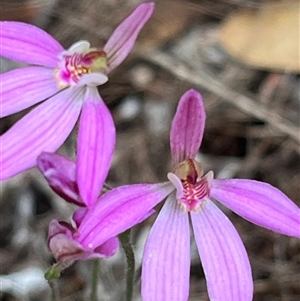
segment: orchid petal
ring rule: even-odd
[[[56,192],[60,196],[68,202],[73,203],[79,206],[85,206],[80,197],[78,188],[76,180],[76,164],[71,160],[61,155],[56,154],[52,153],[44,152],[37,157],[37,164],[39,168],[43,174],[52,190]]]
[[[101,258],[106,258],[110,257],[116,253],[116,252],[119,248],[119,239],[116,237],[114,237],[110,239],[103,244],[98,247],[93,251],[96,253],[98,253]]]
[[[177,175],[171,172],[170,171],[167,175],[167,176],[169,180],[174,186],[176,190],[176,197],[179,201],[183,196],[184,192],[184,188],[182,182]]]
[[[77,53],[84,54],[90,49],[90,43],[88,41],[84,40],[81,40],[74,43],[74,44],[61,54],[62,55],[72,55]]]
[[[168,182],[160,184],[141,184],[122,186],[109,191],[99,198],[95,205],[91,208],[84,218],[80,226],[80,233],[78,239],[85,247],[93,248],[102,244],[110,238],[119,234],[130,228],[141,221],[149,211],[161,201],[174,189],[172,184]]]
[[[84,86],[96,86],[101,85],[107,82],[108,81],[108,77],[105,74],[101,73],[93,73],[89,74],[85,74],[81,77],[79,81],[76,85],[77,87]]]
[[[246,251],[238,233],[227,217],[221,211],[211,200],[207,199],[201,212],[197,213],[191,212],[191,218],[196,242],[203,267],[207,283],[208,293],[211,300],[226,301],[230,300],[251,301],[253,297],[253,282],[251,274],[251,269],[248,257]]]
[[[108,63],[107,73],[111,72],[115,68],[122,63],[122,62],[127,56],[131,50],[140,31],[144,25],[152,15],[154,8],[154,3],[145,3],[140,5],[134,10],[132,14],[127,17],[117,28],[113,33],[106,44],[103,49],[107,55],[107,65]]]
[[[87,206],[91,206],[97,199],[99,195],[104,182],[107,176],[112,158],[115,145],[116,136],[114,123],[108,109],[99,95],[96,88],[89,87],[87,91],[80,119],[80,124],[79,128],[77,154],[78,158],[77,175],[77,181],[81,197]]]
[[[300,208],[294,203],[284,194],[279,190],[269,184],[253,180],[239,179],[217,179],[212,182],[211,196],[233,211],[247,220],[253,223],[279,233],[291,236],[300,237]]]
[[[182,96],[179,102],[176,113],[173,120],[172,125],[170,136],[171,152],[174,165],[175,164],[179,163],[189,158],[194,159],[197,153],[202,141],[204,131],[206,115],[204,109],[204,107],[201,95],[195,90],[189,90]]]
[[[48,246],[55,258],[59,262],[66,262],[68,266],[77,260],[85,260],[95,258],[105,258],[110,257],[115,254],[119,247],[119,242],[117,238],[113,237],[97,248],[95,250],[85,249],[82,246],[77,240],[77,230],[75,229],[69,224],[65,222],[59,222],[56,220],[52,220],[49,226]]]
[[[13,114],[29,107],[57,93],[60,89],[54,79],[54,73],[53,69],[42,67],[27,67],[25,68],[16,69],[2,74],[0,76],[1,87],[0,94],[1,107],[0,112],[0,118]]]
[[[0,159],[1,161],[1,172],[0,179],[4,180],[36,165],[36,161],[39,154],[44,151],[52,152],[57,150],[63,143],[73,128],[80,112],[82,106],[83,92],[81,89],[67,89],[44,102],[20,120],[10,129],[0,137],[1,153]]]
[[[76,260],[85,258],[85,252],[81,245],[77,241],[73,239],[73,234],[76,230],[71,228],[71,225],[65,223],[61,223],[56,220],[51,220],[49,227],[48,242],[48,246],[56,260],[57,261],[68,261],[70,264]]]
[[[79,227],[83,219],[87,213],[88,212],[88,208],[86,207],[81,207],[77,209],[74,213],[72,217],[72,218],[75,223],[77,227]]]
[[[67,235],[70,239],[75,231],[76,233],[76,229],[74,229],[72,225],[66,222],[60,222],[56,220],[52,220],[49,225],[48,236],[48,242],[55,236],[58,234],[63,234]]]
[[[151,209],[143,215],[137,223],[141,223],[142,222],[148,218],[155,213],[155,210],[153,209]]]
[[[167,199],[152,228],[147,241],[143,257],[142,272],[142,299],[145,301],[184,301],[188,300],[189,288],[190,264],[190,237],[188,213],[181,210],[173,192]]]
[[[41,29],[32,25],[20,22],[2,21],[0,24],[0,36],[1,44],[0,55],[10,59],[22,62],[50,67],[55,67],[57,66],[59,54],[64,51],[63,47],[52,37],[47,33]]]

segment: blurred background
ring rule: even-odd
[[[130,183],[165,181],[167,172],[171,169],[169,142],[170,124],[180,97],[187,89],[195,88],[203,95],[207,116],[206,129],[203,142],[197,159],[202,163],[206,171],[213,170],[218,178],[249,178],[267,182],[279,188],[300,206],[300,142],[299,121],[300,114],[299,1],[219,0],[157,0],[154,16],[143,29],[131,54],[122,65],[111,74],[108,83],[99,87],[99,91],[111,111],[117,127],[117,143],[113,162],[107,182],[112,187]],[[50,301],[50,290],[42,275],[54,261],[46,245],[48,225],[52,219],[69,220],[75,208],[65,202],[52,192],[37,169],[32,169],[1,184],[0,239],[0,301]],[[92,46],[102,47],[116,26],[142,1],[131,0],[0,0],[1,20],[16,20],[35,24],[50,33],[67,49],[76,41],[84,39],[90,41]],[[295,301],[300,299],[300,241],[262,229],[245,221],[226,209],[222,208],[238,230],[247,249],[251,262],[255,287],[254,301]],[[88,300],[91,288],[91,272],[92,262],[78,262],[68,269],[56,283],[62,301]],[[124,256],[121,250],[112,259],[100,261],[99,301],[124,301]],[[208,301],[204,275],[194,242],[192,237],[190,301]],[[144,242],[157,215],[153,216],[133,229],[133,238],[139,274]],[[75,156],[76,129],[59,151],[71,157]],[[1,119],[1,134],[8,130],[26,111]],[[1,73],[19,65],[1,58]],[[140,300],[140,281],[136,282],[135,300]]]

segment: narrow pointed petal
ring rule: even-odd
[[[187,301],[189,292],[190,260],[190,237],[188,213],[181,210],[173,192],[167,199],[152,228],[147,241],[143,257],[142,272],[142,297],[143,301]]]
[[[269,184],[253,180],[239,179],[217,179],[212,181],[211,196],[212,197],[245,219],[260,226],[279,233],[291,236],[300,237],[300,209],[297,205],[278,189]]]
[[[56,67],[58,62],[58,57],[60,53],[64,51],[63,47],[53,38],[47,33],[41,29],[32,25],[20,22],[2,21],[0,24],[0,36],[1,44],[0,55],[9,59],[27,63],[51,67]]]
[[[80,197],[78,188],[76,180],[76,163],[68,158],[54,153],[43,152],[37,159],[37,163],[38,167],[43,174],[49,185],[57,194],[67,201],[75,204],[79,206],[85,206]]]
[[[131,15],[124,20],[117,28],[111,36],[104,48],[107,55],[108,64],[107,73],[111,72],[115,68],[122,63],[122,62],[127,56],[131,50],[140,31],[144,25],[152,15],[154,8],[154,3],[145,3],[138,6]]]
[[[112,237],[118,235],[141,221],[146,216],[148,212],[167,196],[174,189],[173,185],[168,182],[160,184],[138,184],[118,187],[106,193],[98,199],[94,206],[89,211],[84,218],[80,226],[80,233],[78,239],[85,247],[93,248],[96,246],[100,245]]]
[[[210,300],[223,301],[233,300],[246,301],[251,301],[253,297],[253,283],[250,264],[246,251],[239,235],[234,227],[226,216],[222,212],[211,200],[207,199],[202,210],[198,213],[191,212],[191,217],[195,238],[205,275],[207,284],[208,292]]]
[[[0,75],[1,88],[0,93],[0,99],[1,105],[0,114],[0,118],[13,114],[29,107],[57,93],[60,89],[55,80],[54,79],[54,71],[55,70],[43,67],[26,67],[13,70]]]
[[[98,197],[109,170],[115,145],[116,137],[114,122],[108,109],[99,95],[96,88],[92,87],[88,88],[80,119],[80,124],[79,128],[77,154],[78,158],[77,175],[77,180],[80,194],[84,202],[88,207],[94,204]]]
[[[198,151],[202,141],[204,131],[206,115],[205,113],[204,106],[201,95],[197,91],[193,90],[189,90],[182,96],[179,102],[176,113],[173,120],[171,130],[170,137],[171,151],[173,163],[176,164],[190,158],[194,159]]]
[[[0,157],[1,169],[0,180],[4,180],[32,167],[35,166],[38,155],[44,151],[53,152],[59,148],[67,138],[74,126],[81,110],[84,91],[77,89],[68,89],[59,93],[34,109],[19,121],[10,129],[0,137],[1,152]]]

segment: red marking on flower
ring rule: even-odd
[[[212,174],[210,173],[206,176],[202,178],[203,173],[203,169],[201,165],[196,161],[192,159],[187,159],[177,165],[174,169],[174,173],[180,180],[182,187],[175,185],[180,196],[178,199],[181,204],[186,211],[197,211],[201,209],[201,206],[205,198],[209,196],[210,190],[210,182],[212,178]]]
[[[194,184],[190,182],[187,180],[181,180],[183,185],[183,195],[180,200],[180,201],[186,210],[191,211],[198,211],[200,208],[204,198],[208,196],[210,191],[208,182],[206,178],[202,178],[199,182],[197,182]]]

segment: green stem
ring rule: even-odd
[[[49,280],[48,282],[51,289],[51,301],[60,301],[59,291],[58,288],[56,280]]]
[[[92,279],[92,286],[90,300],[93,301],[98,301],[97,287],[98,283],[99,267],[99,262],[101,262],[97,259],[96,258],[93,262]]]
[[[130,229],[119,235],[119,237],[123,250],[124,250],[127,262],[126,281],[126,301],[132,301],[134,283],[135,265],[135,259],[133,250],[132,245],[130,239],[131,234],[131,230]]]

